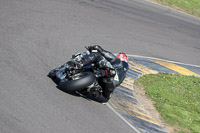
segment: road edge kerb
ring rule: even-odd
[[[185,15],[189,17],[191,17],[195,19],[200,20],[200,18],[196,16],[185,12],[171,7],[169,6],[164,5],[156,2],[154,2],[150,0],[143,0],[151,4],[155,4],[153,5],[161,7],[164,8],[166,8],[178,13]],[[130,0],[133,2],[135,1]]]
[[[196,16],[183,11],[173,8],[169,6],[164,5],[160,3],[154,2],[150,0],[144,0],[150,3],[154,4],[158,6],[162,6],[163,7],[168,8],[182,14],[189,15],[187,16],[193,17],[200,20],[200,18]]]
[[[127,54],[128,57],[132,57],[135,58],[133,57],[137,58],[148,59],[162,61],[172,63],[183,65],[191,66],[200,68],[200,66],[191,64],[184,63],[175,61],[168,60],[159,58],[145,56],[135,55]],[[109,103],[105,104],[118,116],[131,128],[137,133],[141,133],[140,132],[137,128],[137,125],[136,127],[124,118],[121,114],[116,111],[118,110],[115,110]],[[136,79],[140,78],[140,77],[139,75]],[[137,99],[137,97],[135,97],[138,102],[139,102]],[[143,106],[145,105],[140,104]],[[134,94],[134,91],[133,92]]]
[[[200,66],[191,64],[183,63],[175,61],[172,61],[164,59],[153,57],[144,56],[136,55],[127,54],[127,56],[134,57],[143,58],[147,59],[151,59],[163,61],[173,63],[185,65],[196,67],[200,68]]]
[[[131,128],[137,133],[140,133],[140,131],[131,124],[121,115],[108,103],[106,105],[118,116]]]

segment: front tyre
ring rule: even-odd
[[[93,73],[89,72],[83,72],[76,74],[71,77],[71,80],[61,80],[61,81],[58,86],[58,88],[62,89],[64,91],[73,91],[80,90],[89,86],[93,83],[95,82],[95,77]]]
[[[56,69],[51,70],[48,75],[50,78],[56,78],[56,74],[59,70],[59,68],[54,68]]]

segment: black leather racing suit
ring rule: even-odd
[[[99,84],[102,88],[103,92],[98,94],[95,98],[94,96],[94,100],[100,102],[107,102],[111,97],[111,95],[116,87],[120,85],[124,79],[128,70],[128,63],[124,62],[119,59],[114,55],[110,52],[103,49],[100,46],[96,45],[94,46],[90,46],[90,51],[95,51],[88,55],[84,56],[82,61],[83,65],[87,65],[92,63],[96,63],[101,68],[110,68],[114,70],[115,70],[116,74],[115,75],[108,78],[103,78],[99,80]]]

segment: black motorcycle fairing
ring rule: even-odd
[[[85,90],[90,93],[90,90],[99,90],[97,89],[91,89],[97,87],[98,89],[98,85],[94,85],[96,81],[101,87],[100,87],[102,91],[95,92],[92,94],[99,94],[97,98],[97,101],[102,102],[107,102],[110,98],[110,97],[116,86],[120,85],[124,78],[128,69],[128,65],[125,64],[119,60],[116,56],[109,52],[102,49],[100,49],[99,52],[92,53],[84,52],[76,55],[72,57],[70,61],[60,67],[56,71],[56,76],[59,80],[58,85],[57,87],[66,92],[76,91],[80,91]],[[83,64],[83,66],[78,68],[77,63],[77,62]],[[105,59],[108,61],[101,64],[99,62],[103,60]],[[110,65],[105,64],[109,61]],[[109,66],[112,65],[111,69]],[[102,84],[100,83],[102,80]],[[101,67],[104,66],[106,67]]]

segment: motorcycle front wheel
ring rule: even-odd
[[[70,80],[66,80],[66,79],[60,81],[59,86],[58,84],[58,88],[59,88],[65,91],[74,91],[83,89],[89,86],[93,83],[95,82],[95,77],[93,73],[89,72],[83,72],[76,74],[71,77]]]
[[[56,78],[56,74],[59,70],[59,68],[54,68],[56,69],[51,70],[48,74],[49,77],[53,79],[54,78]]]

